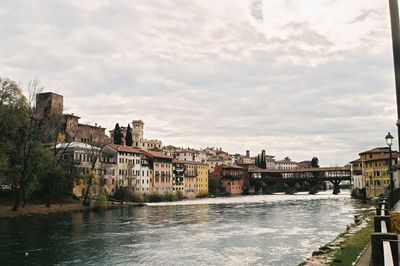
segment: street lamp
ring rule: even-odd
[[[393,143],[393,137],[389,132],[386,136],[385,138],[386,142],[389,147],[389,161],[388,166],[389,172],[388,170],[390,181],[390,201],[391,207],[394,202],[393,201],[393,197],[394,185],[392,169],[392,151],[391,147]]]
[[[393,54],[394,65],[395,83],[396,96],[397,108],[397,120],[398,142],[400,148],[400,28],[399,17],[398,0],[389,0],[390,19],[391,23],[392,40]]]

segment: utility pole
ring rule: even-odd
[[[398,146],[400,150],[400,107],[399,109],[400,101],[400,34],[399,21],[399,17],[398,0],[389,0],[389,4],[391,23],[392,40],[393,50],[394,65],[395,83],[396,92],[397,106],[397,124],[396,122],[398,133]]]

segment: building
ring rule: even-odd
[[[131,128],[132,140],[132,147],[139,148],[145,150],[161,150],[162,146],[162,142],[159,140],[153,140],[145,139],[144,136],[144,122],[141,120],[134,120],[133,119]],[[122,136],[122,141],[124,145],[125,143],[125,138],[127,130],[127,127],[120,127],[121,132]],[[111,139],[113,139],[114,135],[114,130],[109,131]]]
[[[180,150],[176,150],[175,153],[174,157],[178,160],[183,161],[194,161],[196,151],[189,149],[178,149]]]
[[[298,168],[298,163],[293,161],[288,157],[287,157],[282,160],[279,160],[275,162],[275,169],[286,170]]]
[[[248,149],[245,156],[238,156],[236,162],[236,164],[247,165],[255,165],[256,159],[255,161],[255,157],[250,157],[250,152]]]
[[[220,157],[216,156],[212,156],[212,157],[207,158],[206,164],[208,165],[208,169],[209,173],[213,173],[215,168],[216,167],[220,165],[224,165],[224,160]]]
[[[366,196],[368,198],[374,198],[386,193],[389,190],[390,182],[388,164],[390,155],[388,147],[378,147],[371,150],[366,151],[359,154],[361,163],[362,177],[362,182],[365,182]],[[392,164],[395,168],[398,163],[398,159],[400,154],[396,151],[392,151]],[[359,165],[358,168],[359,171]]]
[[[364,189],[365,187],[365,183],[363,178],[362,169],[362,161],[361,159],[357,159],[351,162],[350,161],[351,171],[351,178],[353,189]]]
[[[59,116],[62,128],[62,132],[65,138],[65,142],[80,142],[92,144],[98,146],[102,146],[107,144],[111,142],[107,135],[105,133],[105,128],[97,125],[96,122],[94,126],[92,125],[79,123],[80,117],[73,114],[63,114],[63,96],[52,92],[48,92],[44,93],[38,93],[36,96],[36,109],[38,113],[42,115],[47,117],[52,116]]]
[[[362,163],[361,159],[358,159],[354,160],[349,163],[351,168],[351,175],[352,193],[352,197],[361,199],[365,199],[366,197],[365,183],[362,172]]]
[[[115,181],[114,177],[115,169],[115,164],[106,156],[104,156],[100,147],[94,146],[86,143],[76,142],[67,143],[57,144],[55,148],[56,155],[64,169],[73,177],[70,184],[70,188],[73,194],[77,197],[83,197],[84,192],[87,187],[86,181],[88,176],[92,174],[92,185],[90,189],[90,195],[93,196],[99,192],[100,187],[104,187],[107,194],[112,195],[115,191]]]
[[[153,186],[153,192],[165,195],[170,195],[173,191],[172,180],[173,172],[173,168],[172,163],[173,157],[164,154],[164,153],[156,151],[146,151],[142,150],[143,158],[148,160],[153,174],[151,182]]]
[[[177,192],[177,191],[181,191],[183,195],[188,198],[200,197],[208,195],[208,169],[207,165],[199,162],[191,161],[184,161],[175,159],[173,162],[173,190]]]
[[[133,120],[132,123],[132,129],[131,129],[133,145],[132,146],[140,148],[142,147],[142,141],[144,138],[144,123],[141,119],[139,120]],[[124,135],[125,137],[125,134]]]
[[[49,115],[57,115],[62,116],[63,112],[63,96],[52,92],[47,92],[43,93],[38,93],[36,96],[36,111],[40,114],[44,116]]]
[[[146,150],[161,150],[162,146],[162,142],[160,140],[152,139],[151,140],[147,139],[143,139],[141,142],[141,149]]]
[[[141,169],[139,177],[136,181],[137,182],[136,187],[136,192],[138,192],[143,195],[150,194],[153,192],[153,183],[152,185],[153,169],[150,161],[145,155],[144,157],[142,153],[141,158]]]
[[[139,179],[141,171],[141,156],[142,152],[138,149],[131,147],[120,145],[113,144],[109,144],[103,148],[103,153],[107,154],[108,157],[113,158],[117,165],[116,170],[116,185],[119,187],[124,187],[130,189],[132,192],[136,191],[137,179]]]
[[[276,156],[266,155],[266,168],[269,169],[276,169],[276,162],[274,158]]]
[[[173,191],[175,192],[180,191],[184,196],[184,186],[185,168],[185,161],[182,161],[174,159],[173,162],[173,178],[172,183]]]
[[[195,198],[197,195],[196,183],[197,175],[197,170],[196,163],[192,161],[185,161],[184,164],[184,170],[185,168],[184,174],[184,178],[183,182],[184,186],[184,193],[185,197],[190,198]]]
[[[238,195],[243,193],[244,183],[244,174],[245,176],[244,170],[242,167],[230,165],[219,165],[221,166],[216,166],[214,170],[213,177],[219,181],[220,189],[227,193],[231,195]]]
[[[175,159],[175,153],[179,148],[176,147],[172,145],[167,145],[169,146],[163,146],[162,148],[162,152],[167,155],[171,157],[174,157]]]
[[[310,160],[304,160],[306,161],[302,161],[297,163],[299,169],[300,168],[310,168],[312,167],[311,162]]]
[[[79,121],[80,117],[73,114],[64,114],[64,123],[66,142],[75,141],[92,144],[102,146],[110,143],[111,139],[105,134],[105,128],[100,126],[95,123],[95,125],[81,124]]]
[[[203,150],[195,150],[194,156],[193,160],[196,162],[204,163],[206,162],[208,157],[209,157],[207,152]]]
[[[196,162],[195,165],[197,174],[196,179],[196,196],[199,197],[207,196],[208,194],[208,166],[205,164]]]

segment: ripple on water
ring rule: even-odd
[[[339,196],[323,193],[319,195],[277,195],[208,199],[170,203],[150,204],[146,207],[132,209],[112,210],[88,215],[76,214],[36,218],[26,218],[23,223],[14,223],[7,221],[0,221],[0,235],[5,235],[5,241],[0,242],[0,261],[5,261],[7,266],[22,263],[19,256],[26,250],[33,250],[29,260],[34,264],[81,264],[104,265],[124,264],[131,265],[253,265],[296,265],[320,246],[332,240],[345,229],[346,224],[352,222],[354,213],[362,206],[350,199],[348,194]]]

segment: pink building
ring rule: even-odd
[[[173,169],[172,164],[173,157],[163,154],[165,153],[154,151],[141,151],[144,158],[148,160],[152,169],[153,176],[151,177],[152,181],[153,187],[151,192],[155,192],[166,195],[168,194],[172,194],[173,191],[172,174]]]
[[[244,181],[245,169],[241,167],[237,166],[233,166],[221,165],[215,167],[214,172],[213,174],[215,179],[219,180],[220,189],[231,195],[236,195],[241,194],[243,193]]]

